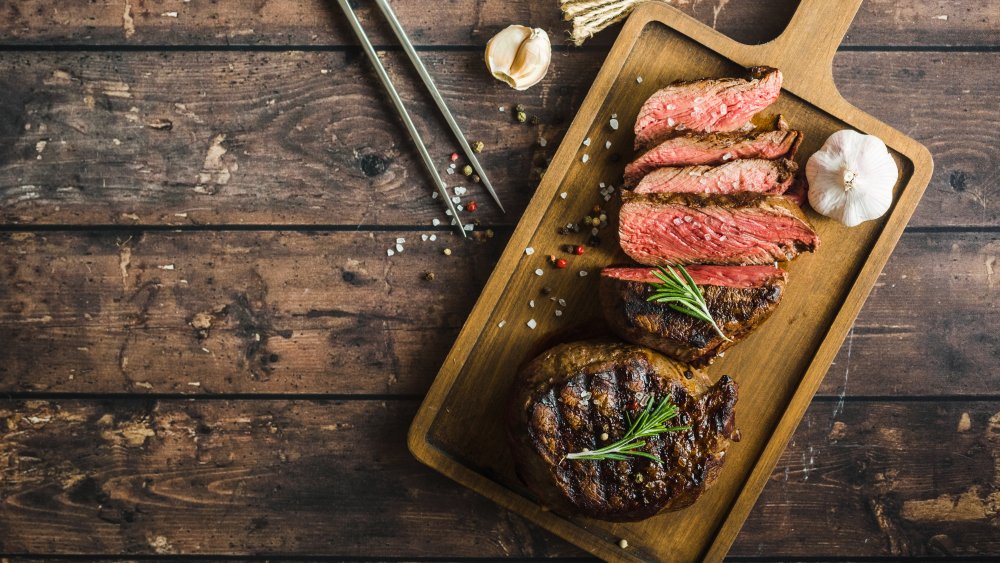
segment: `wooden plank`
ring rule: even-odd
[[[144,234],[19,233],[0,235],[0,343],[0,392],[33,391],[107,393],[422,393],[427,389],[494,264],[505,237],[465,243],[442,231],[437,242],[420,242],[420,233],[148,232]],[[933,396],[942,393],[971,396],[995,393],[994,366],[1000,350],[1000,312],[996,297],[1000,283],[993,275],[1000,249],[1000,234],[912,233],[903,238],[821,388],[821,395]],[[399,235],[406,238],[405,253],[389,258],[385,253]],[[421,279],[426,270],[437,274],[433,283]],[[455,251],[450,257],[440,253],[446,245]]]
[[[130,52],[126,53],[0,53],[0,74],[6,95],[0,106],[0,217],[3,223],[139,224],[429,224],[434,217],[444,218],[441,204],[429,197],[431,189],[413,149],[382,99],[363,58],[351,53],[280,53]],[[852,102],[927,144],[935,155],[936,173],[912,224],[1000,226],[999,190],[992,180],[1000,173],[1000,120],[992,101],[1000,96],[1000,88],[989,72],[1000,64],[998,53],[842,53],[835,58],[835,76],[841,92]],[[549,77],[539,86],[520,94],[487,77],[477,53],[423,52],[445,96],[470,138],[486,141],[482,159],[510,213],[500,216],[481,189],[470,192],[482,204],[475,215],[481,222],[512,224],[525,208],[541,168],[553,152],[595,74],[600,54],[585,51],[557,54]],[[415,104],[418,124],[442,165],[456,147],[432,113],[397,53],[386,55],[391,72],[402,77],[403,96]],[[508,109],[518,102],[542,119],[539,126],[517,124]],[[461,174],[445,176],[453,186],[466,182]],[[549,140],[545,149],[534,142],[541,136]]]
[[[349,32],[341,23],[336,6],[320,0],[276,0],[245,3],[207,3],[166,0],[153,4],[136,0],[98,0],[84,4],[59,2],[55,0],[31,0],[5,3],[0,9],[0,41],[6,44],[45,43],[51,44],[238,45],[333,45],[354,44]],[[996,29],[1000,21],[991,0],[974,0],[925,2],[918,0],[867,0],[844,42],[849,45],[927,45],[976,46],[997,44]],[[561,20],[556,0],[449,0],[428,6],[413,2],[398,2],[393,5],[414,41],[420,45],[482,45],[497,31],[512,22],[546,28],[557,41],[570,26]],[[790,0],[699,1],[669,0],[672,5],[739,41],[758,44],[777,35],[788,21],[797,2]],[[395,44],[385,33],[386,25],[361,2],[358,13],[377,42]],[[590,44],[605,47],[616,37],[619,27],[614,27],[594,38]]]
[[[5,401],[0,406],[0,552],[58,554],[309,555],[391,557],[571,557],[581,554],[567,544],[417,464],[404,449],[403,434],[416,405],[413,401],[81,401]],[[1000,402],[878,403],[848,401],[840,410],[827,401],[813,404],[734,546],[732,556],[820,558],[903,555],[1000,555],[1000,538],[994,524],[1000,444]]]

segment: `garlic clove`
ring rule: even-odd
[[[541,28],[533,29],[525,26],[511,25],[498,33],[486,44],[485,61],[492,75],[517,90],[524,90],[537,83],[545,76],[551,61],[551,45],[547,33]]]
[[[898,178],[898,167],[884,143],[877,137],[843,129],[831,135],[820,150],[812,155],[806,164],[806,174],[810,188],[808,194],[810,204],[817,212],[837,220],[849,227],[880,217],[892,206],[892,191]]]

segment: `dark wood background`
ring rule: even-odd
[[[404,447],[408,423],[521,213],[544,164],[594,79],[617,27],[579,49],[565,46],[556,0],[396,1],[396,9],[469,137],[487,143],[482,158],[510,212],[500,216],[482,193],[476,219],[496,236],[465,242],[430,222],[443,215],[407,141],[332,1],[27,0],[0,2],[0,554],[41,556],[291,556],[389,560],[582,558],[585,554],[414,462]],[[929,146],[936,161],[933,183],[731,553],[733,560],[858,560],[914,555],[1000,556],[1000,314],[996,302],[1000,283],[1000,85],[1000,11],[994,1],[866,0],[833,65],[844,97]],[[519,94],[489,79],[481,59],[484,41],[510,22],[545,27],[557,42],[550,73],[540,85]],[[795,0],[673,0],[679,8],[743,42],[762,42],[778,34],[794,9]],[[441,160],[455,148],[380,20],[360,1],[361,11],[434,154]],[[520,125],[496,108],[520,103],[540,118],[540,125]],[[400,236],[408,238],[405,253],[389,258],[384,252]],[[438,234],[438,242],[420,242],[420,234]]]

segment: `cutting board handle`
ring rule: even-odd
[[[824,85],[833,86],[832,62],[837,49],[851,24],[863,0],[801,0],[791,20],[782,34],[772,41],[759,47],[765,52],[761,59],[782,70],[787,82],[790,76],[795,84],[786,84],[794,89],[797,84],[805,85],[819,81]]]

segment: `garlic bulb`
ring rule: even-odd
[[[546,32],[540,28],[533,29],[525,26],[512,25],[497,33],[487,44],[485,54],[486,64],[494,77],[505,82],[515,90],[524,90],[539,82],[547,72],[551,58],[551,47],[549,38]]]
[[[875,136],[862,134],[852,130],[840,130],[831,135],[820,149],[809,158],[806,167],[806,174],[809,184],[808,197],[810,205],[819,213],[838,220],[849,227],[882,216],[892,204],[893,188],[898,178],[898,169],[884,142]]]

